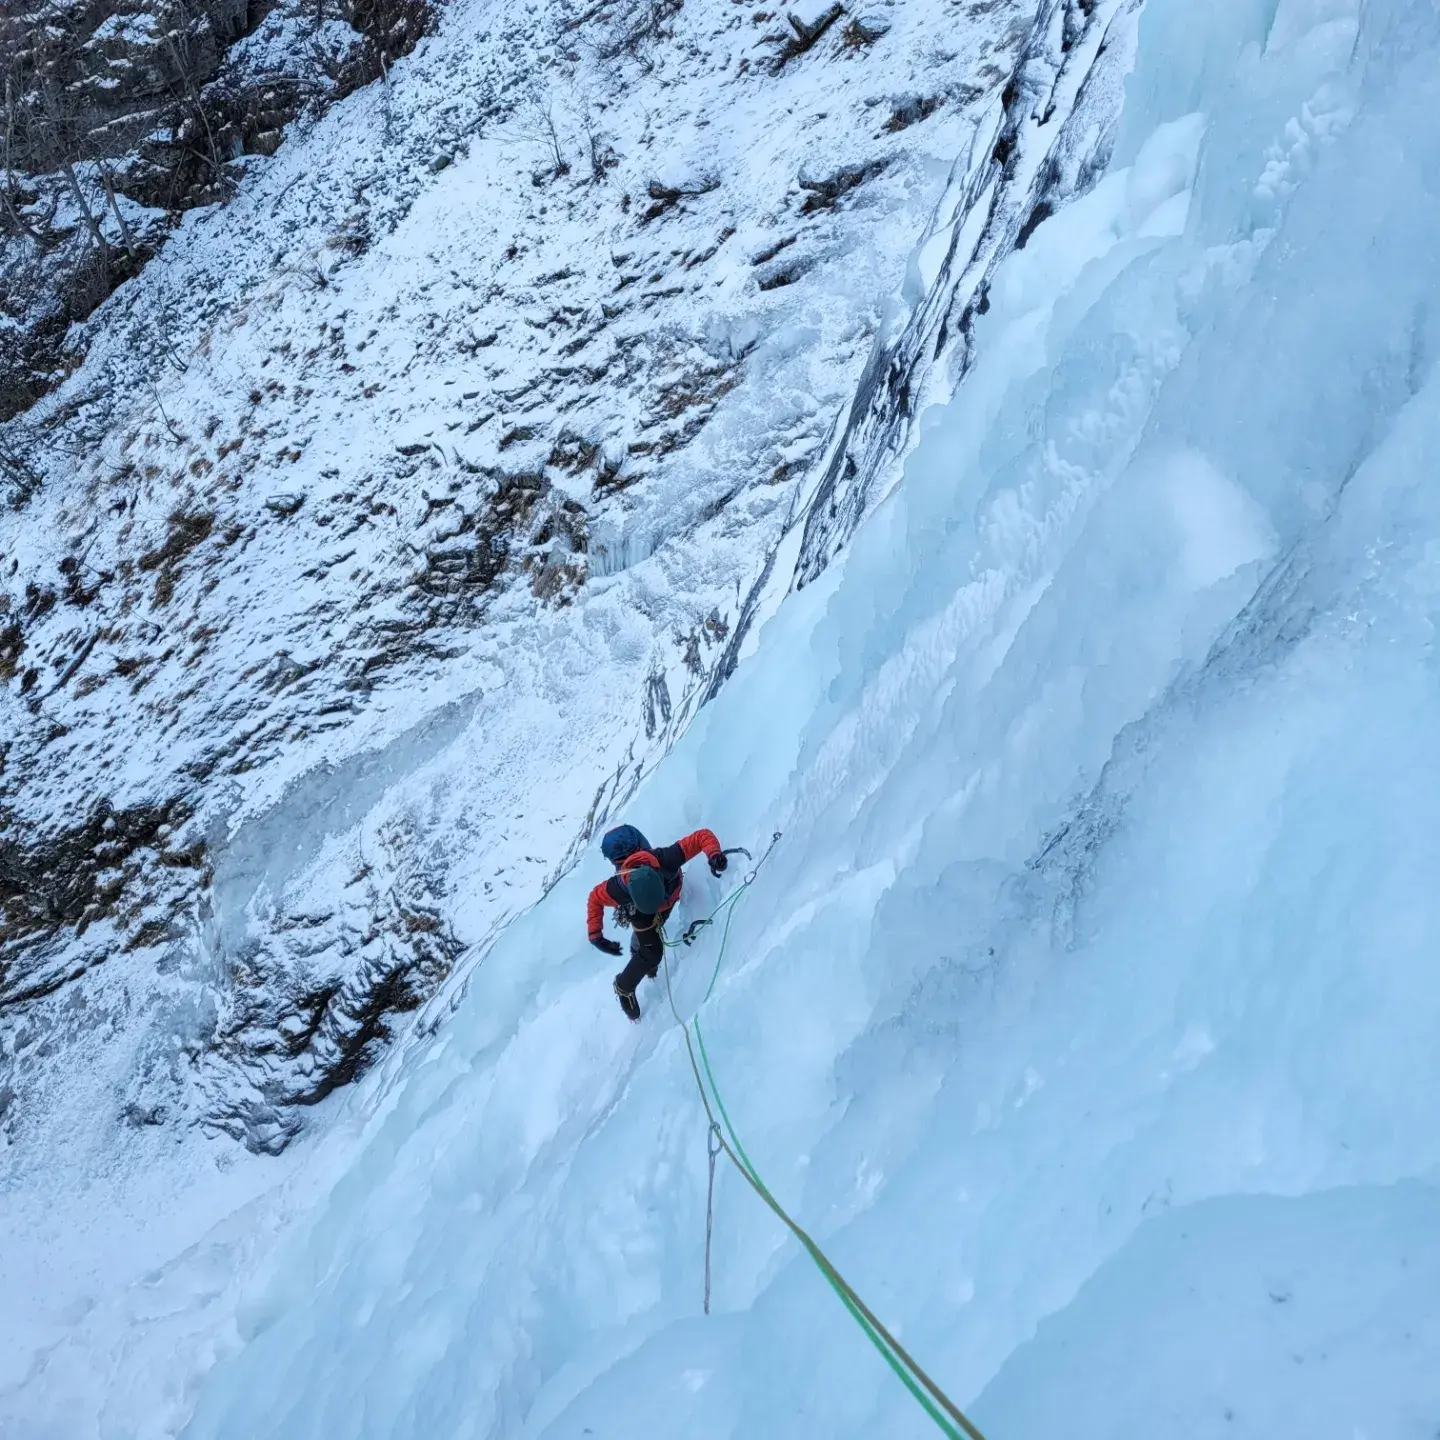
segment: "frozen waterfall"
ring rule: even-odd
[[[746,661],[633,803],[628,818],[664,839],[704,822],[729,845],[785,837],[740,909],[705,1028],[732,1117],[766,1179],[991,1440],[1153,1436],[1426,1437],[1440,1427],[1440,991],[1433,831],[1440,794],[1440,382],[1440,8],[1424,0],[1149,0],[1111,166],[1088,195],[1041,223],[1000,274],[975,336],[977,365],[949,407],[931,413],[904,475],[830,570],[775,608]],[[919,1436],[934,1432],[785,1233],[729,1172],[717,1181],[715,1314],[699,1313],[707,1136],[681,1039],[653,985],[638,1028],[619,1016],[606,963],[584,944],[583,893],[603,872],[597,855],[507,931],[435,1042],[411,1050],[345,1168],[250,1291],[232,1353],[208,1375],[187,1433],[197,1440]],[[680,952],[680,1004],[698,1004],[715,953]],[[685,904],[699,914],[726,889],[703,876]]]

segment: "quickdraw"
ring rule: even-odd
[[[726,856],[743,855],[752,867],[742,878],[741,884],[708,915],[690,922],[676,941],[666,943],[671,949],[679,945],[692,946],[701,934],[735,903],[749,886],[753,884],[760,870],[782,836],[777,830],[757,863],[749,850],[744,847],[732,847],[721,851]]]

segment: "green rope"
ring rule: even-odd
[[[923,1376],[924,1372],[874,1317],[816,1243],[791,1218],[774,1198],[745,1151],[726,1109],[708,1057],[698,1016],[692,1022],[703,1068],[728,1138],[733,1146],[745,1177],[766,1203],[798,1238],[832,1288],[897,1376],[940,1428],[954,1440],[962,1440],[961,1433],[945,1418],[908,1369],[907,1365]],[[962,1416],[960,1420],[973,1440],[980,1440],[979,1435]]]
[[[664,948],[673,949],[691,945],[702,930],[711,925],[720,914],[733,911],[733,906],[743,894],[749,882],[747,878],[734,892],[723,901],[708,915],[691,922],[682,933],[680,938],[674,940],[662,938]],[[728,933],[729,914],[727,913],[726,929]]]
[[[795,1236],[868,1339],[908,1391],[949,1440],[985,1440],[982,1434],[927,1374],[856,1293],[819,1246],[774,1197],[749,1158],[730,1119],[707,1052],[698,1016],[689,1022],[682,1017],[674,999],[668,953],[664,957],[666,992],[672,1014],[682,1031],[693,1072],[711,1128],[721,1148],[754,1191]],[[749,888],[780,837],[778,832],[761,858],[727,900],[694,928],[702,928],[723,911],[727,912],[714,970],[701,1005],[711,999],[722,965],[736,902]],[[714,1117],[717,1109],[724,1127],[723,1135]],[[683,942],[666,942],[669,949]]]

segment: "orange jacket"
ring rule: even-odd
[[[617,874],[594,887],[589,895],[587,905],[587,927],[589,938],[593,942],[603,937],[605,907],[623,907],[629,910],[631,903],[624,882],[626,876],[638,865],[649,865],[659,869],[665,882],[667,900],[657,913],[662,916],[668,913],[680,895],[683,887],[682,866],[701,854],[711,858],[721,853],[719,841],[710,829],[701,828],[683,837],[673,845],[660,847],[653,851],[637,851],[626,857],[617,868]]]

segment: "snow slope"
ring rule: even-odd
[[[535,900],[694,713],[748,591],[799,499],[799,483],[869,360],[911,312],[905,267],[977,125],[1012,68],[1029,22],[1018,6],[924,7],[873,20],[857,41],[839,23],[782,66],[789,29],[721,0],[660,9],[654,32],[632,35],[636,7],[472,3],[448,9],[442,27],[379,86],[350,98],[251,171],[226,211],[192,213],[157,260],[95,315],[85,365],[12,431],[46,481],[26,507],[0,518],[5,952],[0,972],[0,1168],[8,1219],[0,1273],[10,1281],[99,1215],[147,1215],[156,1172],[212,1192],[216,1166],[249,1168],[232,1144],[276,1152],[394,1037],[462,957],[472,964],[508,920]],[[10,1284],[11,1358],[49,1334],[29,1306],[70,1314],[71,1288]],[[550,124],[569,169],[556,173]]]
[[[1440,1414],[1436,1374],[1436,900],[1427,845],[1440,786],[1436,754],[1436,213],[1440,205],[1440,16],[1430,6],[1351,0],[1149,0],[1112,162],[1094,190],[1040,223],[993,277],[966,384],[925,422],[904,474],[839,559],[777,608],[744,661],[626,810],[652,834],[710,821],[727,841],[785,835],[742,907],[705,1026],[730,1113],[767,1180],[988,1435],[1428,1435]],[[314,1204],[245,1287],[226,1357],[205,1376],[187,1436],[922,1435],[928,1426],[770,1215],[726,1173],[718,1183],[716,1315],[699,1315],[706,1136],[682,1043],[652,985],[638,1029],[619,1024],[603,967],[575,940],[589,861],[505,931],[432,1044],[408,1052],[352,1113],[362,1131]],[[699,1005],[714,949],[680,956],[678,1003]],[[686,904],[702,912],[723,888],[701,879]]]

